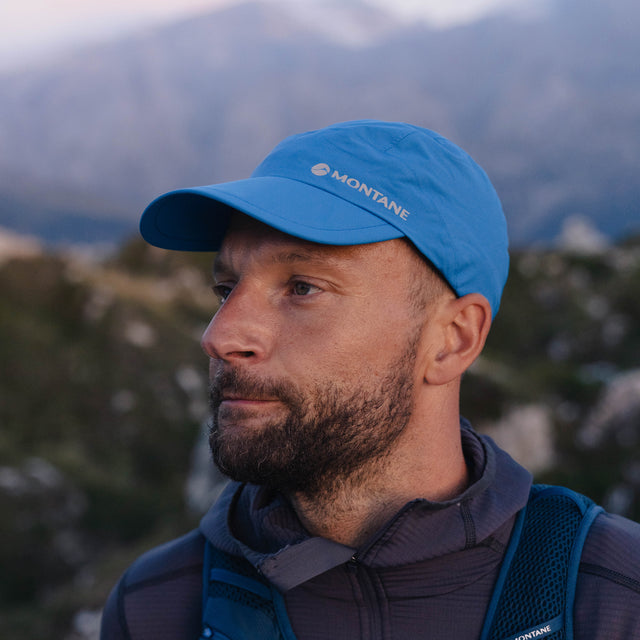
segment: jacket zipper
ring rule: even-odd
[[[382,611],[387,608],[385,603],[380,598],[373,572],[360,562],[357,554],[354,554],[348,562],[347,567],[357,586],[357,596],[356,600],[360,614],[361,636],[363,640],[383,640],[384,636]]]

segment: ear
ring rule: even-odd
[[[439,385],[446,384],[461,376],[475,360],[483,349],[491,324],[492,314],[489,302],[482,294],[473,293],[454,299],[448,299],[437,314],[436,333],[436,342],[432,343],[434,355],[428,361],[425,371],[425,381],[430,384]]]

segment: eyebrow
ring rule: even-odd
[[[325,265],[329,264],[335,261],[334,256],[326,253],[320,254],[312,251],[308,252],[294,251],[283,251],[272,256],[270,262],[274,264],[294,264],[299,262],[314,263]],[[225,273],[233,272],[234,270],[231,264],[219,253],[214,260],[213,269],[214,274],[222,272]]]
[[[278,264],[288,264],[298,262],[311,262],[315,261],[320,262],[326,262],[326,258],[321,258],[317,255],[312,253],[303,253],[295,251],[277,254],[272,258],[272,262]]]

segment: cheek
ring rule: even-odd
[[[325,317],[318,321],[290,326],[282,331],[280,343],[282,347],[279,355],[287,359],[287,367],[298,371],[302,370],[306,375],[324,379],[330,377],[336,380],[352,380],[364,377],[380,377],[388,374],[390,363],[395,362],[406,350],[410,339],[407,334],[407,326],[397,326],[398,320],[392,317],[388,319],[374,311],[369,315],[356,317],[352,314],[341,314],[334,318]]]
[[[277,348],[274,353],[289,370],[302,373],[306,377],[315,374],[324,379],[331,375],[338,380],[353,380],[354,376],[385,375],[388,371],[390,363],[397,363],[402,354],[407,351],[407,345],[414,341],[419,330],[415,312],[409,305],[405,294],[394,290],[380,293],[381,287],[371,287],[367,290],[350,296],[337,296],[324,298],[316,305],[294,309],[288,307],[281,310],[277,332]]]

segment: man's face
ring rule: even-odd
[[[202,339],[203,348],[210,357],[212,424],[210,441],[215,460],[221,470],[234,479],[267,485],[282,491],[313,494],[330,490],[334,485],[372,473],[384,462],[412,417],[415,387],[421,383],[415,356],[424,319],[409,296],[415,273],[415,258],[403,240],[350,247],[327,246],[298,240],[239,214],[233,220],[215,263],[216,290],[223,301]]]

